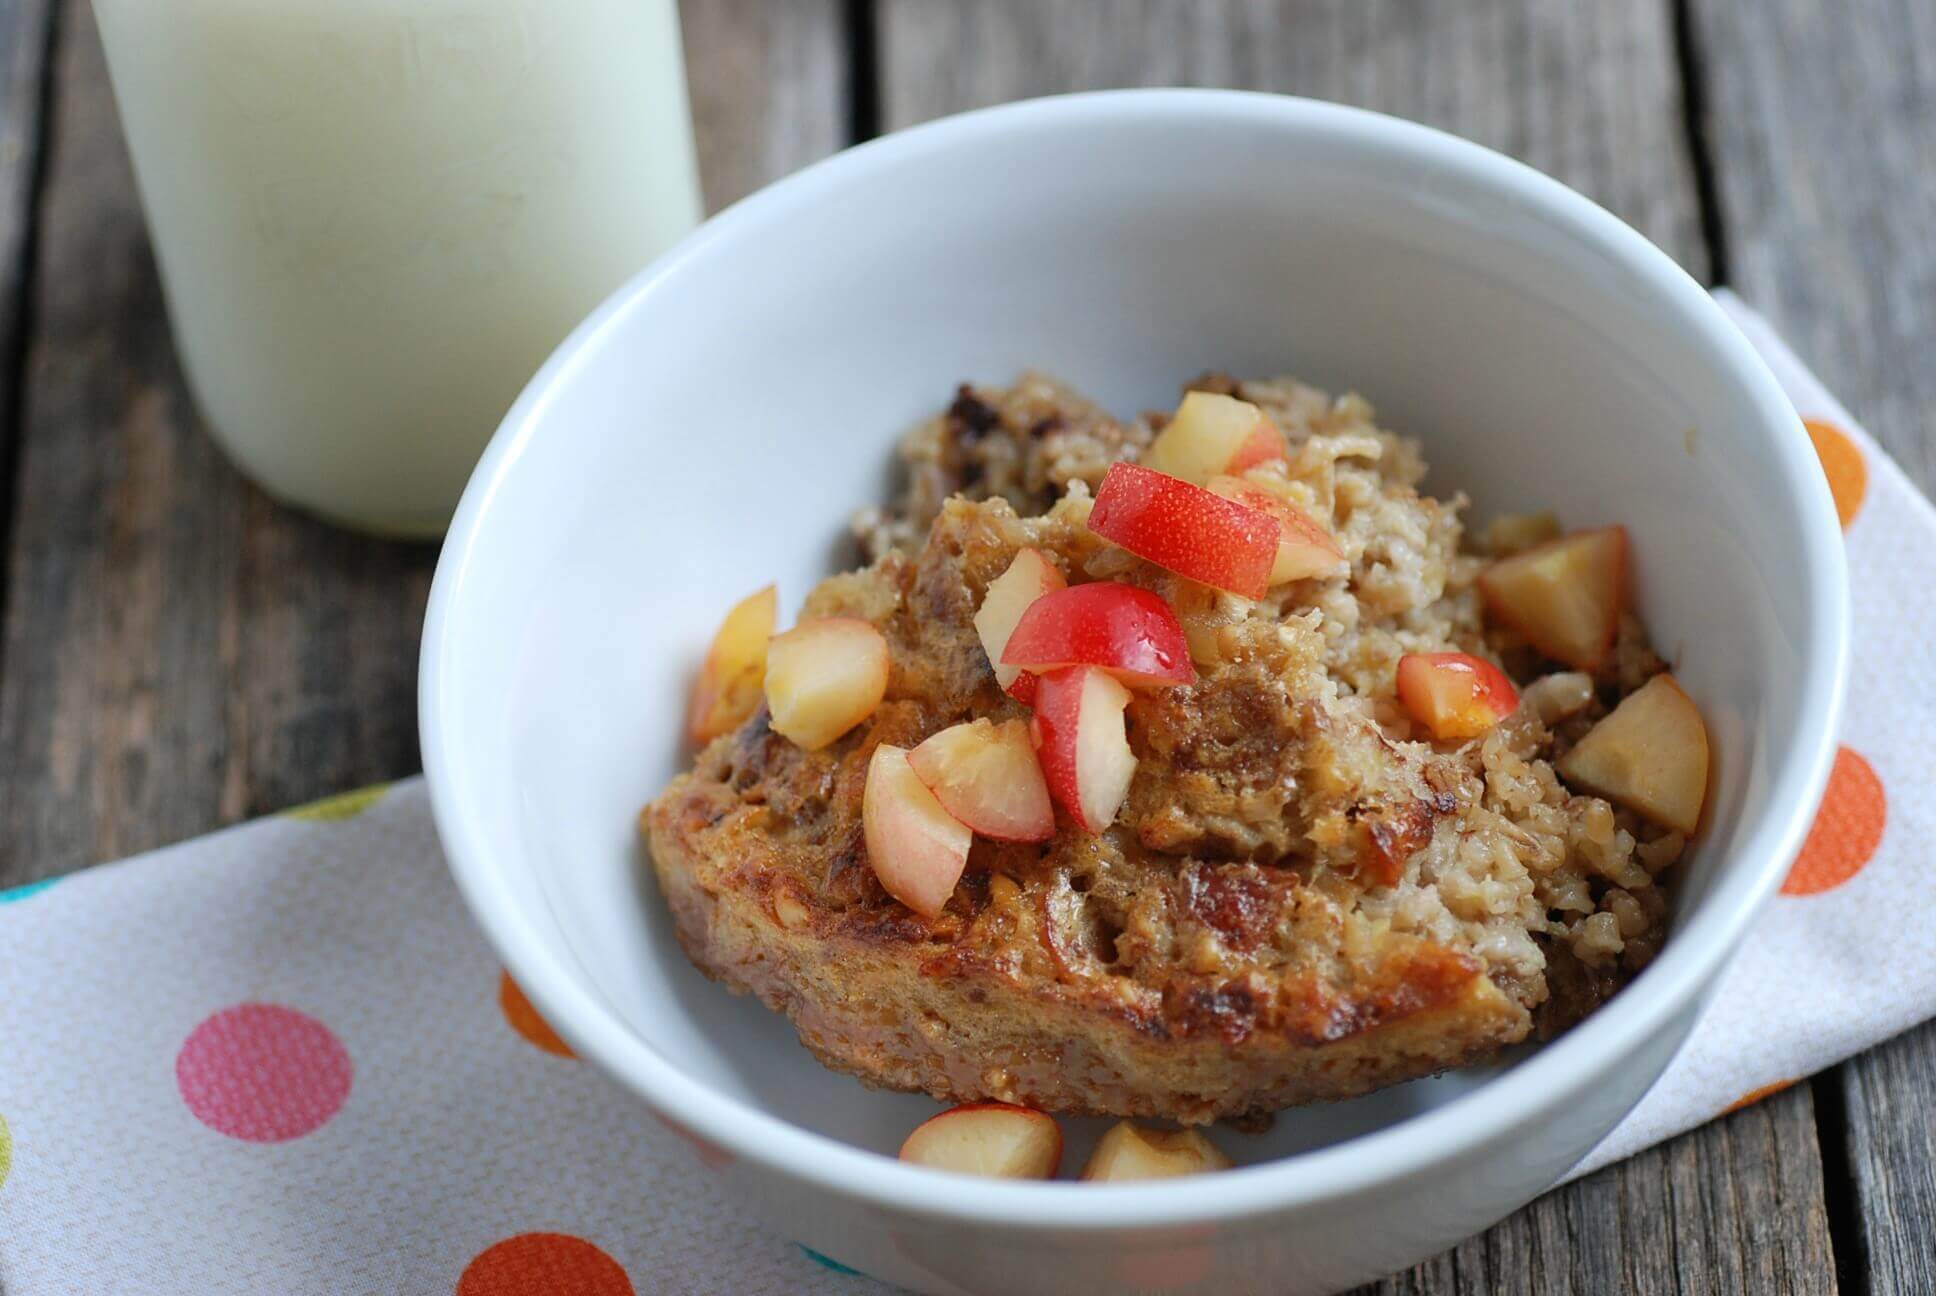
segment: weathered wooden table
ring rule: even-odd
[[[1262,88],[1362,104],[1446,128],[1526,160],[1611,207],[1705,281],[1731,283],[1774,321],[1927,489],[1936,479],[1936,201],[1936,5],[1927,0],[961,0],[685,0],[686,37],[708,194],[715,206],[857,139],[964,108],[1069,89],[1161,83]],[[0,0],[0,451],[4,626],[0,655],[0,886],[74,869],[322,795],[417,770],[413,691],[418,630],[435,551],[342,535],[277,507],[235,475],[200,432],[178,375],[90,11],[80,0]],[[1383,1285],[1393,1292],[1936,1292],[1936,1029],[1925,1028],[1685,1137],[1549,1195],[1499,1227]]]

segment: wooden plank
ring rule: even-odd
[[[1630,0],[1584,5],[1555,0],[1506,5],[1481,0],[1276,0],[877,0],[884,125],[897,127],[963,109],[1043,94],[1130,85],[1200,85],[1273,90],[1356,104],[1432,124],[1519,157],[1588,194],[1633,224],[1700,277],[1708,271],[1683,120],[1670,14],[1666,0]]]
[[[1706,126],[1715,167],[1719,223],[1735,287],[1766,315],[1926,491],[1936,490],[1936,239],[1936,7],[1913,0],[1856,0],[1825,8],[1804,0],[1772,0],[1749,11],[1724,0],[1701,0],[1693,6],[1696,52],[1706,72],[1712,115]],[[1832,1086],[1828,1111],[1847,1120],[1826,1142],[1846,1155],[1852,1184],[1836,1215],[1848,1264],[1876,1294],[1936,1291],[1936,1127],[1928,1115],[1936,1094],[1936,1028],[1925,1027],[1851,1061],[1822,1083]]]
[[[1936,1100],[1936,1025],[1927,1025],[1852,1060],[1828,1079],[1841,1088],[1846,1112],[1846,1141],[1852,1184],[1849,1218],[1854,1241],[1852,1262],[1869,1276],[1868,1290],[1879,1296],[1919,1296],[1936,1290],[1936,1239],[1930,1228],[1936,1206],[1936,1124],[1929,1115]]]
[[[1492,4],[1484,0],[1358,0],[1265,4],[1248,0],[877,0],[883,117],[888,128],[1017,97],[1110,86],[1168,84],[1225,85],[1298,93],[1371,107],[1440,126],[1519,157],[1590,195],[1641,229],[1699,277],[1709,270],[1679,79],[1671,7],[1665,2]],[[1550,1194],[1508,1222],[1373,1290],[1422,1293],[1665,1291],[1819,1292],[1836,1290],[1812,1106],[1804,1087]]]
[[[1502,1292],[1704,1291],[1721,1293],[1830,1292],[1837,1290],[1822,1202],[1823,1188],[1809,1090],[1805,1084],[1555,1192],[1509,1221],[1435,1259],[1363,1292],[1480,1295]]]
[[[831,153],[848,143],[853,84],[842,0],[792,0],[776,5],[767,0],[683,0],[681,9],[700,159],[709,208],[717,210],[772,180]]]
[[[238,819],[415,770],[415,653],[435,548],[370,540],[333,530],[276,506],[231,470],[201,431],[176,369],[161,300],[90,10],[77,0],[63,8],[28,353],[0,679],[0,887],[187,837]],[[688,0],[685,10],[701,147],[715,199],[730,197],[835,147],[849,118],[835,2],[766,8],[749,0]],[[0,157],[0,247],[4,247],[7,172]]]
[[[1733,284],[1750,303],[1770,317],[1791,344],[1927,491],[1936,488],[1936,365],[1930,362],[1936,331],[1936,97],[1936,7],[1918,0],[1856,0],[1825,7],[1808,0],[1774,0],[1747,8],[1721,0],[1702,0],[1694,5],[1697,50],[1708,75],[1711,115],[1706,127],[1715,163],[1721,223]]]
[[[188,834],[234,813],[245,790],[243,744],[231,741],[230,676],[243,649],[227,615],[244,524],[243,499],[205,439],[191,432],[183,395],[172,371],[159,299],[88,9],[70,4],[62,13],[34,289],[34,321],[26,368],[0,695],[0,840],[6,880],[16,882]]]

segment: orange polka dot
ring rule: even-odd
[[[519,987],[506,972],[500,978],[499,999],[501,1009],[506,1020],[516,1032],[533,1045],[547,1052],[568,1058],[575,1056],[568,1044],[544,1021]]]
[[[604,1251],[581,1238],[556,1233],[528,1233],[501,1240],[477,1255],[465,1268],[456,1286],[456,1296],[635,1296],[635,1290],[623,1268]]]
[[[1883,785],[1868,761],[1849,747],[1839,748],[1820,810],[1801,851],[1780,890],[1787,896],[1810,896],[1833,889],[1853,878],[1873,857],[1882,839],[1886,817],[1886,800]]]
[[[1865,498],[1868,475],[1863,455],[1849,435],[1833,423],[1819,419],[1805,419],[1804,423],[1826,475],[1842,526],[1846,529],[1854,520]]]
[[[1758,1087],[1739,1098],[1723,1110],[1722,1115],[1731,1114],[1753,1105],[1792,1086],[1796,1082],[1792,1078],[1778,1081]]]

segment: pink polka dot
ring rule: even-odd
[[[196,1119],[220,1133],[250,1142],[281,1142],[309,1134],[330,1120],[346,1101],[352,1082],[352,1062],[344,1046],[328,1028],[309,1015],[278,1004],[244,1003],[213,1014],[191,1032],[176,1058],[176,1077],[184,1101]]]

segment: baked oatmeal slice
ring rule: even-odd
[[[1049,1110],[1205,1121],[1355,1094],[1493,1056],[1504,1045],[1569,1024],[1619,986],[1657,948],[1667,906],[1653,880],[1677,859],[1682,841],[1561,784],[1551,766],[1604,712],[1617,683],[1556,671],[1526,687],[1524,706],[1477,741],[1427,742],[1393,696],[1393,669],[1406,653],[1487,650],[1488,630],[1474,584],[1483,562],[1460,552],[1459,505],[1419,495],[1424,467],[1414,444],[1377,428],[1362,400],[1331,400],[1288,381],[1242,387],[1287,433],[1281,489],[1336,536],[1347,570],[1278,587],[1259,602],[1225,596],[1107,545],[1087,528],[1093,480],[1148,443],[1160,419],[1123,427],[1043,379],[1005,393],[979,389],[910,439],[917,466],[960,465],[963,430],[982,420],[971,445],[1004,443],[974,485],[984,498],[935,500],[918,475],[894,520],[876,519],[880,553],[869,567],[822,583],[802,616],[859,618],[881,630],[893,661],[885,698],[870,718],[829,746],[809,752],[773,733],[764,711],[711,745],[641,818],[681,942],[702,970],[784,1012],[820,1059],[871,1083],[957,1101],[993,1099]],[[881,743],[907,748],[964,719],[1026,720],[1029,710],[1000,690],[973,620],[987,589],[1025,546],[1039,550],[1072,584],[1107,578],[1155,592],[1176,610],[1195,662],[1195,684],[1133,694],[1126,721],[1138,766],[1116,822],[1093,836],[1065,821],[1046,845],[974,839],[961,882],[933,921],[918,916],[884,892],[867,855],[861,805],[870,757]],[[1028,444],[1046,405],[1088,440],[1078,468]]]

